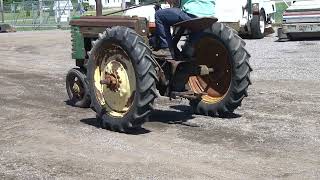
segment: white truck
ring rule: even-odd
[[[216,0],[216,16],[219,20],[219,21],[227,24],[239,32],[239,34],[244,34],[248,35],[253,38],[258,39],[263,38],[267,29],[273,30],[271,26],[275,21],[274,17],[276,10],[276,6],[274,1],[266,0],[235,0],[237,1],[231,0]]]
[[[226,24],[230,26],[241,34],[246,34],[253,38],[258,39],[263,38],[265,34],[267,27],[272,29],[271,24],[274,23],[274,15],[276,11],[275,1],[265,0],[216,0],[215,16],[220,20],[218,21]],[[154,21],[154,16],[155,12],[153,4],[148,6],[144,6],[126,11],[125,15],[131,16],[135,16],[146,17],[152,24]],[[162,8],[166,8],[171,7],[166,3],[162,4]]]
[[[309,0],[307,1],[299,1],[292,3],[290,7],[284,12],[283,17],[283,21],[282,28],[279,28],[278,31],[279,40],[284,41],[288,39],[303,38],[307,38],[320,37],[320,0]]]

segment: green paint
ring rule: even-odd
[[[254,13],[252,11],[252,0],[248,0],[247,2],[248,6],[248,13],[250,14]]]
[[[280,23],[281,24],[283,20],[283,15],[284,11],[288,8],[286,4],[282,2],[278,2],[277,4],[276,2],[276,8],[277,12],[275,14],[275,19],[276,23]]]
[[[71,26],[71,32],[72,50],[72,58],[75,59],[85,59],[85,54],[84,41],[84,37],[82,35],[78,26]]]

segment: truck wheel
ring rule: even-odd
[[[73,106],[84,108],[86,108],[90,107],[90,99],[89,90],[85,78],[86,80],[86,76],[84,71],[78,68],[73,68],[67,73],[66,80],[66,87],[67,93],[69,97],[69,104]]]
[[[130,129],[140,127],[146,120],[152,109],[153,103],[156,96],[156,83],[157,77],[151,55],[151,50],[144,44],[144,40],[131,29],[124,27],[117,26],[107,30],[102,34],[100,34],[98,40],[92,43],[93,47],[89,54],[90,58],[88,64],[88,78],[91,97],[92,105],[97,114],[97,118],[103,128],[108,128],[114,131],[123,132],[128,132]]]
[[[254,39],[260,39],[264,38],[265,29],[266,25],[265,16],[263,12],[261,12],[260,15],[253,15],[253,17],[251,23],[251,34],[252,32],[251,37]]]
[[[240,106],[242,101],[247,95],[247,88],[251,83],[249,75],[252,70],[249,64],[250,54],[244,49],[245,43],[239,36],[233,33],[232,29],[220,23],[214,23],[211,28],[206,29],[194,44],[195,57],[198,65],[205,65],[210,68],[214,68],[214,72],[204,76],[193,76],[189,78],[188,86],[194,93],[202,95],[198,99],[190,101],[190,105],[194,108],[195,113],[210,116],[228,117],[236,108]]]

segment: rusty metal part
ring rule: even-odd
[[[73,97],[77,98],[78,99],[82,99],[84,94],[84,90],[83,86],[79,80],[79,78],[78,80],[75,76],[75,79],[70,83],[71,87],[71,91],[73,95]]]
[[[78,19],[74,19],[70,21],[70,25],[75,26],[79,26],[80,28],[81,33],[85,36],[93,37],[97,37],[99,33],[101,33],[106,29],[104,28],[109,28],[115,26],[123,26],[128,27],[136,31],[139,35],[143,36],[147,36],[149,34],[149,30],[147,22],[145,18],[136,17],[118,16],[83,16]]]
[[[183,61],[167,60],[172,66],[171,65],[172,73],[173,75],[179,73],[178,71],[182,71],[189,75],[190,76],[201,75],[199,76],[209,75],[209,74],[214,72],[214,69],[212,68],[210,68],[206,65],[201,65],[194,63],[196,62]]]
[[[194,32],[196,32],[200,31],[209,27],[214,23],[218,21],[218,19],[214,17],[206,17],[202,18],[192,18],[194,19],[184,21],[174,24],[174,27],[179,27],[190,30]]]
[[[121,83],[120,77],[118,75],[106,73],[105,77],[106,78],[102,80],[101,79],[100,84],[104,84],[105,85],[111,90],[115,92],[118,91],[119,88]]]
[[[191,76],[204,76],[214,72],[214,68],[210,68],[205,65],[199,65],[197,64],[193,61],[183,61],[167,60],[168,63],[170,63],[171,77],[170,88],[172,91],[176,91],[180,92],[185,90],[185,84],[187,84]],[[197,94],[202,94],[204,93],[199,91]]]
[[[130,109],[134,100],[136,88],[136,80],[135,71],[132,63],[129,56],[127,55],[126,51],[122,49],[119,45],[112,42],[107,42],[96,51],[94,56],[95,66],[94,79],[95,83],[94,86],[97,99],[100,104],[106,108],[106,113],[114,117],[123,117]]]
[[[211,103],[219,102],[227,93],[231,83],[232,74],[231,69],[231,64],[229,58],[229,53],[225,46],[219,41],[213,38],[208,36],[203,38],[195,45],[196,53],[197,64],[204,64],[208,67],[215,69],[210,75],[199,76],[194,76],[190,77],[189,81],[189,85],[192,90],[196,93],[200,93],[204,92],[208,94],[201,98]]]
[[[203,92],[199,94],[196,93],[192,91],[179,92],[173,91],[170,94],[170,98],[176,99],[176,98],[180,97],[188,99],[199,99],[201,96],[206,95],[208,94],[204,92]]]

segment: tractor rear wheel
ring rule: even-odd
[[[225,117],[231,114],[235,109],[241,105],[243,98],[247,96],[247,88],[251,83],[249,75],[252,70],[249,64],[250,54],[244,49],[245,43],[238,35],[234,34],[232,29],[220,23],[214,23],[211,28],[204,30],[201,36],[194,41],[193,45],[197,64],[206,66],[214,69],[214,72],[204,76],[191,76],[188,83],[190,89],[197,94],[202,94],[201,97],[195,100],[191,100],[190,103],[193,106],[195,113],[205,115]]]
[[[107,30],[102,34],[100,34],[98,40],[93,42],[93,47],[90,53],[90,59],[88,63],[88,78],[91,97],[92,105],[97,114],[98,119],[103,128],[108,128],[114,131],[122,132],[126,132],[133,128],[140,127],[146,120],[152,109],[153,102],[156,97],[156,83],[157,77],[154,66],[152,62],[151,51],[144,43],[143,39],[132,30],[128,28],[118,26]]]

